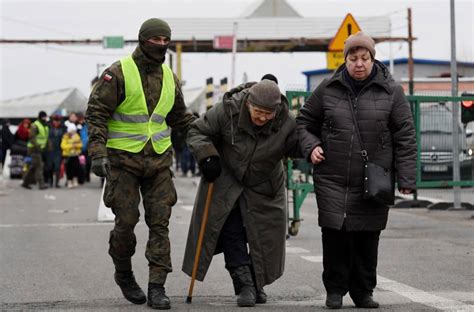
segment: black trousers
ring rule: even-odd
[[[229,215],[225,223],[224,224],[219,236],[217,249],[224,252],[225,268],[230,269],[245,265],[250,265],[251,261],[247,247],[247,238],[241,215],[240,209],[237,204]]]
[[[371,295],[376,285],[376,274],[378,250],[380,231],[369,231],[347,232],[344,226],[341,230],[336,230],[322,227],[323,262],[323,283],[328,293],[337,293],[343,295],[349,292],[352,298],[359,298],[365,295]]]

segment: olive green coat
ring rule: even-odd
[[[219,156],[223,170],[221,175],[214,183],[214,190],[196,279],[203,281],[214,254],[218,253],[216,246],[220,232],[230,212],[236,205],[240,207],[258,287],[270,284],[283,274],[285,261],[286,211],[285,178],[282,160],[285,156],[296,155],[298,146],[296,134],[296,123],[294,118],[289,112],[286,98],[282,95],[282,103],[277,110],[276,117],[261,128],[254,127],[248,109],[245,104],[249,88],[254,83],[249,83],[233,89],[224,95],[223,102],[217,104],[202,117],[193,123],[188,133],[188,144],[198,163],[210,156]],[[191,276],[204,205],[208,187],[208,182],[201,180],[190,224],[183,266],[184,272]]]

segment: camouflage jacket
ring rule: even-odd
[[[89,154],[93,159],[106,156],[108,155],[106,146],[107,138],[107,121],[108,119],[125,98],[125,89],[124,78],[119,60],[105,70],[93,87],[89,100],[86,115],[86,119],[89,125]],[[132,54],[134,60],[138,67],[147,104],[149,115],[153,112],[160,98],[163,77],[161,64],[151,60],[137,47]],[[166,121],[169,127],[187,130],[188,127],[195,118],[186,108],[178,78],[174,74],[175,84],[175,102],[173,107],[167,116]],[[152,146],[149,141],[144,149],[144,155],[155,154]],[[113,152],[121,153],[126,151],[113,150]]]

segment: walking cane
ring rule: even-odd
[[[209,183],[206,200],[205,204],[204,211],[201,222],[201,226],[199,234],[197,246],[193,267],[191,281],[189,289],[188,296],[185,302],[189,304],[192,302],[192,296],[194,284],[197,272],[202,245],[204,235],[207,222],[209,209],[213,192],[214,182]]]

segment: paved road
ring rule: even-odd
[[[107,252],[108,233],[112,227],[112,222],[96,222],[100,195],[100,182],[96,179],[91,183],[75,190],[61,189],[27,191],[19,187],[19,181],[7,181],[8,188],[0,191],[0,310],[66,310],[89,311],[138,311],[149,310],[146,305],[136,306],[124,300],[113,280],[113,267]],[[471,211],[429,211],[422,209],[392,209],[388,229],[382,233],[380,248],[378,286],[374,295],[381,304],[381,311],[474,311],[474,220]],[[320,231],[318,227],[314,197],[309,196],[302,209],[303,222],[299,235],[288,240],[285,276],[266,288],[269,299],[268,303],[255,309],[259,311],[324,311],[325,292],[321,280],[322,273]],[[198,178],[175,178],[180,202],[173,209],[170,231],[174,272],[169,275],[166,287],[172,301],[173,309],[179,311],[241,311],[235,304],[230,277],[224,268],[222,255],[216,256],[204,283],[196,282],[192,305],[184,304],[190,279],[180,271],[190,216]],[[147,282],[147,265],[144,255],[147,233],[147,226],[141,221],[136,229],[138,245],[133,261],[138,282],[145,287]],[[349,297],[344,297],[344,304],[347,309],[356,310]]]

